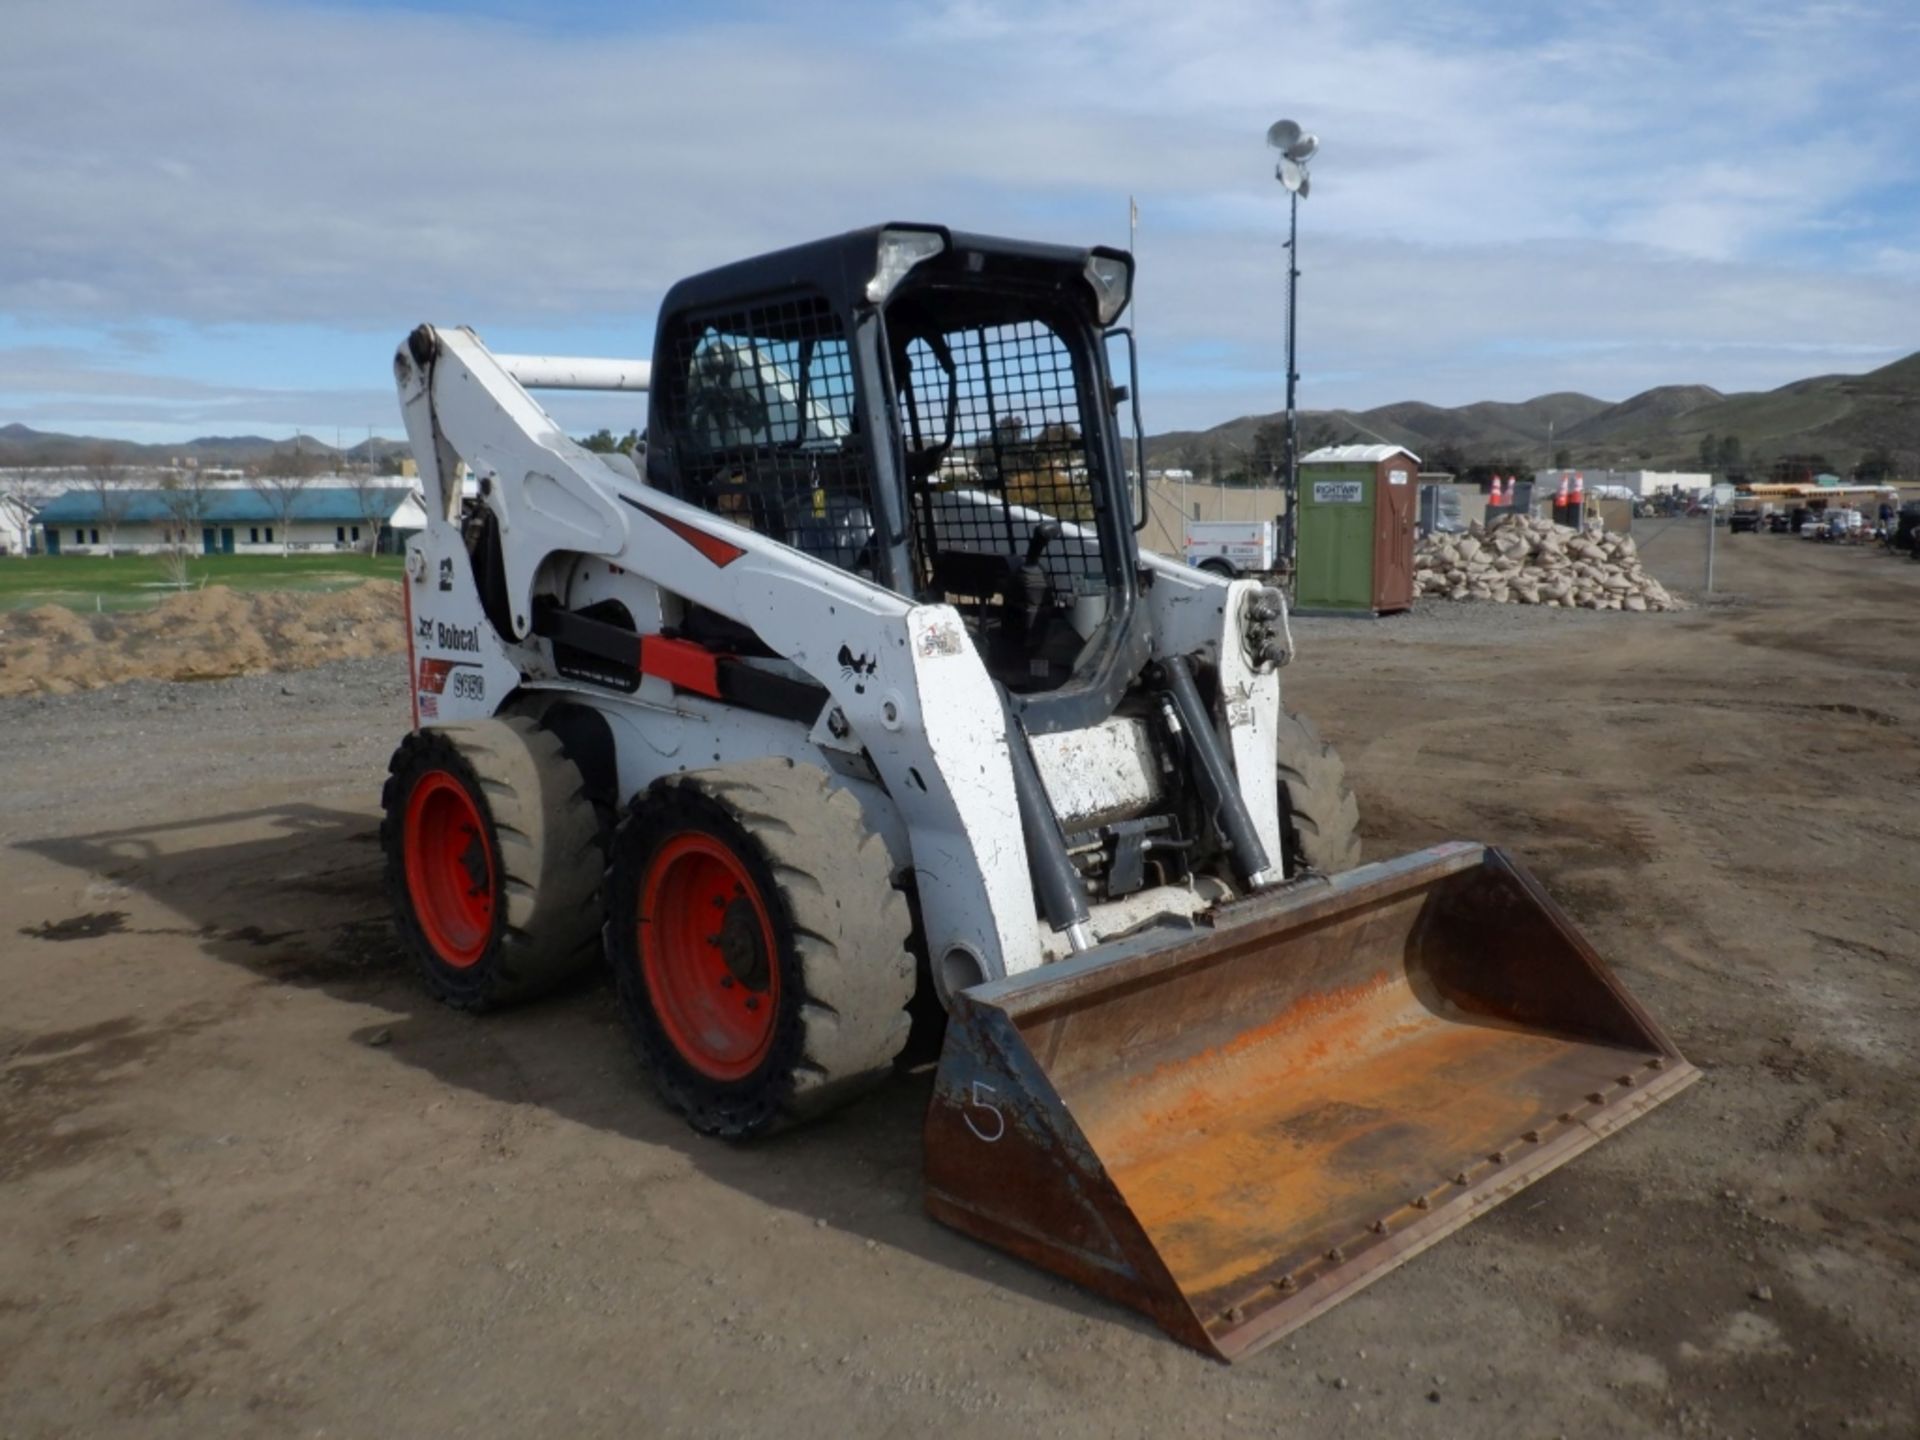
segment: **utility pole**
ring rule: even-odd
[[[1705,594],[1712,595],[1714,588],[1715,519],[1717,512],[1717,494],[1712,484],[1710,474],[1709,479],[1707,516],[1708,520],[1705,583]]]

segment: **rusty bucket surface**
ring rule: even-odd
[[[1226,909],[1209,929],[1117,941],[1024,976],[974,987],[956,998],[926,1128],[926,1205],[935,1218],[1149,1314],[1177,1339],[1229,1360],[1269,1343],[1686,1086],[1698,1076],[1526,871],[1499,850],[1457,842]]]

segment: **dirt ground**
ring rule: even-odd
[[[1722,544],[1722,599],[1679,615],[1593,615],[1438,604],[1392,622],[1305,622],[1287,693],[1344,745],[1374,858],[1457,835],[1510,845],[1534,866],[1707,1078],[1685,1094],[1261,1355],[1229,1369],[1173,1345],[1143,1321],[933,1225],[920,1211],[918,1129],[929,1077],[911,1074],[834,1121],[748,1149],[698,1141],[656,1103],[629,1058],[607,986],[593,982],[513,1013],[472,1021],[424,1001],[390,940],[379,888],[374,806],[386,755],[407,717],[400,666],[377,659],[198,685],[144,683],[0,701],[0,1436],[858,1436],[1915,1435],[1920,1422],[1920,565],[1766,535]]]

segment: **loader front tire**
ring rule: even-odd
[[[422,729],[405,736],[391,759],[383,796],[385,877],[398,928],[432,994],[454,1008],[476,1011],[533,997],[589,966],[598,953],[605,825],[558,736],[523,715]]]
[[[1354,868],[1360,861],[1357,802],[1348,783],[1343,762],[1334,747],[1323,739],[1308,717],[1282,709],[1276,740],[1276,772],[1285,866],[1289,877],[1306,868],[1328,876]]]
[[[917,968],[908,947],[913,922],[905,896],[892,884],[892,863],[883,839],[867,827],[858,801],[817,768],[769,758],[660,781],[637,800],[612,841],[605,892],[605,945],[636,1051],[666,1102],[701,1133],[740,1141],[819,1116],[886,1079],[906,1043]]]

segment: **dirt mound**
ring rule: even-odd
[[[400,583],[381,580],[334,592],[242,592],[219,585],[182,593],[143,611],[87,615],[54,605],[0,615],[0,696],[28,693],[68,693],[133,679],[196,680],[301,668],[333,660],[397,653],[406,643]]]

